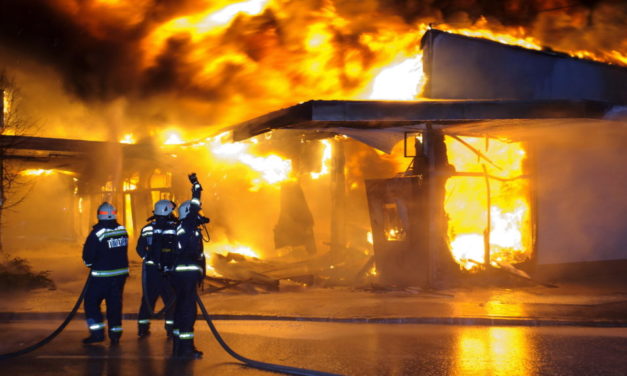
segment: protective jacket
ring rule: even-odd
[[[123,275],[127,275],[129,271],[128,266],[127,245],[128,247],[128,235],[126,229],[115,220],[100,220],[93,228],[86,240],[83,249],[83,260],[86,265],[91,268],[91,273],[92,277],[107,277]]]
[[[200,184],[195,184],[192,193],[192,199],[189,205],[189,212],[184,216],[180,214],[180,221],[177,230],[177,238],[178,242],[173,269],[173,280],[177,298],[174,317],[174,333],[175,337],[173,353],[176,356],[190,355],[196,357],[203,354],[194,348],[194,326],[197,314],[196,301],[196,285],[204,278],[205,261],[203,251],[203,242],[200,226],[208,221],[199,215],[200,209],[200,193],[202,189]],[[184,202],[179,209],[188,208]]]
[[[148,265],[156,265],[161,269],[173,264],[174,251],[177,249],[177,239],[176,235],[177,223],[177,218],[171,215],[169,216],[155,216],[152,222],[143,227],[137,245],[136,250],[138,254],[144,261]]]
[[[157,299],[161,298],[166,309],[165,316],[165,328],[169,337],[172,331],[174,312],[173,307],[168,308],[174,300],[173,292],[169,282],[163,272],[168,271],[168,267],[173,264],[172,258],[177,244],[176,233],[177,219],[174,215],[162,216],[155,215],[150,223],[143,227],[136,248],[138,254],[144,261],[142,273],[142,288],[143,294],[138,315],[138,335],[143,336],[148,334],[151,318]]]
[[[201,225],[205,223],[199,215],[200,209],[200,189],[193,191],[189,214],[180,220],[176,231],[178,244],[174,259],[174,271],[187,271],[195,269],[204,275],[205,265],[205,260],[203,250],[203,243],[201,229]]]
[[[123,289],[129,271],[127,253],[128,237],[126,229],[117,223],[115,219],[109,220],[100,220],[93,228],[86,240],[83,249],[83,260],[87,266],[91,268],[91,279],[85,292],[84,307],[87,324],[90,331],[90,337],[83,342],[88,343],[103,341],[105,325],[100,307],[102,301],[106,299],[108,330],[111,340],[117,342],[122,334],[122,311]]]

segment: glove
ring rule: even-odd
[[[200,191],[202,191],[202,187],[199,182],[197,178],[196,173],[192,173],[187,176],[192,184],[192,192],[194,193]]]

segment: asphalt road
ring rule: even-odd
[[[627,328],[533,327],[495,327],[389,324],[364,324],[262,321],[217,321],[216,325],[232,348],[240,354],[256,360],[346,375],[588,375],[627,375]],[[159,322],[154,322],[152,335],[146,339],[138,340],[134,321],[124,321],[125,333],[118,348],[107,345],[85,346],[79,342],[87,333],[84,323],[74,320],[63,333],[47,346],[24,356],[0,362],[0,375],[70,376],[75,375],[146,375],[277,375],[273,373],[242,366],[219,347],[204,322],[198,321],[196,345],[206,354],[202,360],[178,361],[170,359],[171,343],[167,341]],[[0,353],[5,353],[33,343],[55,328],[58,323],[46,321],[26,321],[13,323],[0,323]]]

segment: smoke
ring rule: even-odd
[[[519,30],[556,50],[583,50],[598,54],[626,51],[627,43],[624,33],[627,16],[627,4],[619,0],[489,1],[412,1],[408,0],[330,1],[326,0],[249,2],[189,0],[146,0],[127,2],[116,0],[4,0],[0,14],[0,45],[4,47],[2,63],[10,66],[30,84],[36,81],[40,87],[24,92],[37,100],[44,94],[55,104],[38,107],[46,122],[64,122],[63,126],[51,126],[47,132],[54,136],[63,127],[106,122],[109,106],[122,100],[125,104],[123,111],[124,129],[149,135],[155,130],[171,125],[194,129],[224,126],[300,101],[311,99],[354,99],[378,70],[401,52],[411,54],[420,39],[418,25],[428,23],[465,27],[480,24],[488,29]],[[247,3],[253,10],[234,11],[225,16],[227,7]],[[24,67],[24,63],[41,67],[34,72]],[[222,11],[225,20],[213,16]]]

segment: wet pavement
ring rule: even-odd
[[[202,300],[229,344],[240,354],[256,360],[347,375],[625,375],[627,367],[627,284],[620,282],[559,283],[556,288],[541,286],[479,286],[430,291],[414,288],[380,290],[364,287],[308,288],[282,280],[279,292],[238,292],[226,290],[210,294],[201,291]],[[46,346],[21,357],[0,362],[2,374],[11,375],[263,375],[272,373],[244,367],[220,348],[202,321],[197,322],[197,346],[207,355],[200,361],[175,361],[170,358],[170,343],[166,340],[159,321],[154,322],[152,335],[146,340],[137,340],[135,319],[141,296],[139,264],[133,263],[124,295],[125,334],[119,347],[110,348],[108,344],[85,347],[79,342],[86,334],[82,310],[63,333]],[[78,259],[57,257],[44,260],[35,269],[49,268],[57,286],[55,290],[39,289],[23,292],[0,291],[0,354],[26,347],[45,337],[60,324],[74,304],[88,274]]]
[[[216,325],[229,345],[242,355],[256,360],[344,375],[591,375],[624,375],[627,368],[627,328],[459,326],[449,325],[374,324],[258,321],[217,321]],[[161,328],[153,328],[153,334],[145,339],[137,340],[134,321],[124,321],[126,331],[119,346],[111,348],[108,344],[84,346],[79,341],[87,334],[83,322],[74,321],[61,335],[50,344],[25,356],[0,362],[2,374],[51,376],[94,375],[271,375],[275,373],[244,367],[220,348],[203,322],[198,322],[196,344],[205,354],[204,359],[189,361],[174,360],[169,357],[170,345]],[[38,320],[0,324],[3,340],[0,346],[0,353],[14,349],[22,343],[47,334],[58,323]]]
[[[620,327],[627,326],[627,285],[594,286],[572,284],[551,288],[536,286],[517,288],[485,287],[463,288],[434,291],[416,289],[373,291],[345,287],[339,288],[306,288],[298,286],[287,286],[278,292],[262,293],[248,293],[224,291],[211,294],[200,292],[210,314],[222,319],[259,319],[329,321],[389,322],[483,325],[528,325],[615,326]],[[61,285],[55,290],[40,289],[22,293],[0,293],[0,321],[39,319],[62,320],[74,304],[84,282],[82,277]],[[141,298],[138,273],[134,273],[127,281],[124,298],[124,313],[126,319],[135,319]]]

